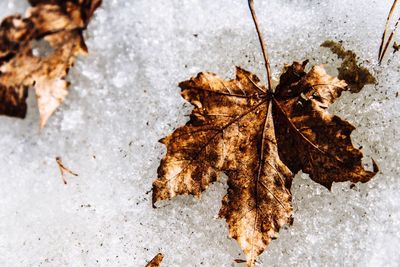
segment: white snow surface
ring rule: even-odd
[[[266,78],[261,52],[246,0],[105,0],[85,34],[90,52],[88,56],[80,58],[68,77],[72,84],[66,101],[50,119],[44,130],[39,130],[35,96],[30,92],[28,116],[23,120],[1,116],[0,125],[0,266],[144,266],[158,251],[165,254],[164,266],[244,266],[233,261],[245,258],[235,240],[230,239],[225,221],[216,217],[226,190],[226,180],[215,183],[197,200],[191,197],[178,197],[156,209],[151,206],[151,185],[157,174],[157,167],[166,150],[158,141],[186,122],[191,108],[180,96],[177,84],[202,71],[211,71],[227,78],[233,77],[235,64]],[[355,147],[362,146],[367,164],[374,157],[382,170],[373,180],[350,189],[350,183],[334,184],[331,192],[310,180],[306,174],[297,174],[292,188],[295,220],[293,226],[281,230],[280,235],[259,258],[258,266],[400,266],[400,146],[399,89],[400,75],[400,54],[389,53],[381,67],[376,63],[380,38],[392,0],[256,0],[256,8],[268,47],[273,75],[276,80],[284,64],[310,58],[311,65],[324,63],[333,75],[340,62],[329,50],[318,47],[325,39],[342,40],[344,46],[356,52],[362,63],[372,71],[378,80],[378,84],[366,86],[359,94],[345,93],[330,110],[358,127],[352,136]],[[1,0],[0,17],[24,11],[28,5],[24,0]],[[55,159],[59,155],[67,167],[78,173],[79,177],[67,176],[68,184],[64,186]]]

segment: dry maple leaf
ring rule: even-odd
[[[27,110],[26,101],[29,87],[35,88],[40,117],[40,127],[44,126],[51,115],[64,100],[68,92],[67,89],[69,84],[65,79],[69,70],[78,55],[87,53],[87,48],[82,34],[94,12],[101,5],[101,0],[29,0],[32,7],[28,9],[25,19],[21,15],[10,16],[4,19],[0,25],[0,114],[17,117],[24,118]],[[34,55],[34,41],[44,40],[50,47],[51,52],[45,55]]]
[[[374,171],[366,171],[361,163],[362,153],[352,146],[350,135],[354,128],[350,123],[328,113],[327,108],[347,87],[345,82],[329,76],[321,66],[315,66],[306,75],[303,64],[295,62],[283,74],[274,94],[270,94],[255,75],[238,67],[235,80],[226,81],[212,73],[201,73],[196,77],[181,83],[182,96],[195,106],[189,122],[161,141],[168,149],[166,157],[162,161],[158,171],[158,178],[153,184],[153,203],[171,198],[177,195],[199,195],[224,172],[228,177],[229,190],[223,200],[220,216],[226,219],[230,229],[230,236],[237,240],[247,256],[249,266],[252,266],[256,258],[277,235],[279,228],[283,225],[291,222],[292,209],[290,188],[294,174],[301,170],[310,175],[310,178],[328,188],[336,181],[367,182],[377,173],[377,167],[374,162]]]
[[[350,135],[355,128],[350,123],[328,113],[327,108],[348,88],[345,82],[327,74],[322,66],[314,66],[307,74],[305,68],[307,61],[286,66],[275,91],[271,90],[270,71],[264,43],[261,41],[268,77],[268,89],[263,85],[258,77],[250,72],[237,67],[235,80],[224,80],[215,74],[207,72],[200,73],[195,77],[179,84],[183,98],[194,106],[189,122],[184,126],[177,129],[161,141],[167,148],[167,154],[162,160],[158,170],[158,179],[153,182],[153,204],[161,200],[166,200],[178,195],[193,195],[199,197],[208,186],[219,178],[222,172],[228,176],[228,193],[224,196],[219,216],[226,219],[231,237],[236,239],[245,253],[248,266],[254,266],[257,256],[263,252],[272,239],[277,238],[279,229],[284,225],[292,223],[292,209],[290,189],[294,175],[300,171],[309,174],[310,178],[328,188],[335,182],[368,182],[379,169],[373,161],[374,171],[367,171],[361,163],[362,153],[352,146]],[[262,39],[251,0],[250,6],[260,40]]]
[[[161,266],[162,260],[163,262],[164,255],[160,253],[158,253],[151,261],[147,263],[145,267],[157,267]]]

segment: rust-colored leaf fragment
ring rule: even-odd
[[[222,205],[219,214],[228,224],[230,236],[236,239],[246,255],[247,266],[254,266],[257,256],[263,252],[270,242],[278,236],[278,231],[283,225],[292,223],[292,206],[290,189],[294,175],[301,170],[309,174],[311,179],[329,188],[333,182],[349,181],[354,182],[368,182],[379,170],[374,162],[374,171],[367,171],[361,163],[362,153],[352,146],[350,135],[354,128],[350,123],[328,113],[327,109],[348,87],[345,81],[329,76],[321,66],[315,66],[307,73],[304,69],[308,61],[300,63],[295,62],[285,68],[275,92],[270,92],[254,74],[240,68],[236,68],[236,78],[232,80],[224,80],[215,74],[207,72],[200,73],[195,77],[179,84],[183,98],[194,106],[189,122],[160,141],[167,146],[167,154],[162,160],[158,170],[158,177],[153,184],[153,203],[180,195],[192,195],[199,197],[208,186],[219,178],[222,172],[228,176],[228,190],[222,201]]]
[[[10,16],[4,19],[0,25],[0,114],[17,117],[24,118],[26,114],[26,100],[29,88],[35,88],[40,117],[40,127],[44,126],[49,118],[63,101],[68,93],[68,83],[65,79],[77,56],[86,54],[87,50],[82,33],[86,28],[96,8],[101,4],[101,0],[30,0],[32,7],[27,10],[25,18],[20,15]],[[45,53],[41,55],[35,47],[35,44],[47,46]]]
[[[145,267],[160,267],[163,260],[164,256],[162,253],[158,253],[151,261],[147,263]]]
[[[377,82],[375,77],[371,74],[369,70],[358,63],[356,54],[350,50],[345,50],[342,43],[329,40],[321,44],[322,47],[330,48],[331,51],[339,57],[342,61],[341,65],[338,69],[339,73],[337,78],[344,80],[348,85],[349,89],[352,93],[356,93],[360,92],[363,87],[368,84],[374,84]]]
[[[70,168],[65,167],[63,163],[61,158],[60,157],[56,157],[56,161],[58,165],[60,171],[61,177],[63,181],[64,184],[67,184],[67,180],[65,179],[65,175],[66,173],[70,174],[74,176],[78,176],[78,174],[77,174],[69,169]]]

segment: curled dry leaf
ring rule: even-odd
[[[24,118],[27,111],[26,100],[29,88],[34,87],[36,94],[40,117],[40,127],[44,126],[51,115],[64,100],[68,93],[67,89],[69,84],[65,78],[77,55],[88,53],[82,33],[87,26],[94,12],[101,5],[101,0],[29,0],[32,7],[28,9],[25,19],[21,15],[10,16],[4,19],[0,25],[0,114],[16,117]],[[51,51],[44,55],[37,54],[34,49],[35,43],[46,43]]]
[[[322,66],[314,66],[307,74],[305,68],[307,61],[286,66],[274,93],[266,89],[257,76],[238,67],[236,71],[236,78],[232,80],[225,80],[213,73],[203,72],[191,79],[180,83],[182,97],[194,106],[189,122],[160,141],[167,146],[167,154],[162,160],[158,170],[158,177],[153,184],[153,204],[161,200],[167,200],[178,195],[192,195],[199,197],[208,186],[219,178],[222,172],[228,176],[228,192],[224,197],[219,215],[228,222],[230,236],[236,239],[245,253],[248,266],[253,266],[258,255],[263,252],[272,239],[277,238],[279,229],[284,225],[292,223],[292,206],[290,189],[294,175],[300,171],[308,174],[312,180],[328,188],[335,182],[367,182],[378,172],[378,166],[373,161],[373,171],[366,170],[361,162],[363,154],[353,147],[350,136],[355,127],[348,122],[329,113],[327,109],[348,87],[344,81],[327,74]]]
[[[160,253],[158,253],[151,261],[147,263],[145,267],[157,267],[161,266],[162,260],[163,262],[164,255]]]
[[[348,85],[349,89],[352,93],[356,93],[360,92],[363,87],[368,84],[376,84],[376,80],[374,76],[370,72],[367,68],[361,66],[357,61],[357,56],[353,51],[349,50],[345,50],[342,43],[329,40],[321,44],[322,47],[328,48],[342,60],[341,66],[338,69],[338,78],[345,80]]]

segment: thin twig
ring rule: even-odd
[[[63,179],[64,184],[67,184],[67,182],[65,178],[65,173],[68,173],[74,176],[78,176],[79,175],[75,173],[63,165],[62,161],[60,157],[56,157],[56,161],[58,165],[61,175],[62,181]]]
[[[271,74],[269,62],[267,54],[267,50],[266,45],[264,41],[262,33],[259,28],[259,23],[255,12],[254,5],[254,1],[252,0],[248,0],[248,2],[251,13],[255,26],[258,35],[259,41],[261,46],[266,68],[268,85],[268,91],[271,92],[272,92]]]
[[[381,58],[379,60],[379,64],[381,63],[386,52],[389,46],[389,45],[391,42],[397,29],[400,22],[400,16],[396,22],[395,26],[388,39],[384,48],[382,52]]]
[[[398,0],[394,0],[393,4],[387,17],[387,18],[384,31],[382,37],[380,46],[378,55],[378,59],[380,59],[381,58],[382,50],[384,43],[384,39],[385,41],[386,34],[388,27],[389,22],[391,17],[393,13]]]

